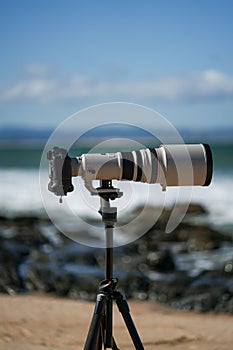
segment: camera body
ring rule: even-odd
[[[47,153],[47,158],[49,161],[50,168],[49,175],[50,181],[47,188],[58,196],[66,196],[68,192],[73,192],[74,188],[72,184],[72,174],[71,159],[68,155],[67,150],[57,147],[53,147],[53,149]]]

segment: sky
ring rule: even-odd
[[[229,0],[120,0],[116,1],[66,0],[0,0],[0,127],[11,126],[25,126],[38,128],[55,127],[69,116],[82,109],[96,104],[121,101],[139,104],[155,109],[170,121],[175,127],[202,128],[233,127],[233,1]]]

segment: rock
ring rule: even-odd
[[[172,302],[171,306],[184,310],[193,310],[197,312],[207,312],[212,311],[219,312],[232,313],[232,309],[233,287],[233,279],[226,276],[222,270],[216,270],[214,271],[207,271],[202,273],[198,276],[192,280],[188,287],[183,290],[183,294],[177,299]]]
[[[147,257],[145,262],[148,266],[150,270],[154,271],[163,272],[170,272],[175,270],[175,265],[173,257],[170,251],[171,250],[165,249],[167,250],[157,251],[152,251],[148,252]]]
[[[163,209],[162,213],[157,221],[148,231],[143,237],[144,242],[149,242],[151,246],[155,246],[162,242],[186,242],[183,246],[184,251],[191,251],[208,250],[217,249],[221,247],[224,242],[231,242],[231,237],[216,230],[207,225],[200,224],[198,225],[184,219],[176,228],[173,232],[169,233],[165,233],[165,229],[168,221],[170,217],[172,209]],[[203,206],[196,204],[191,204],[188,209],[186,217],[206,214],[206,210]],[[155,207],[149,207],[145,209],[148,219],[155,214],[159,209]],[[134,214],[138,212],[139,213],[142,208],[139,208],[135,210]],[[147,243],[146,248],[149,248]]]
[[[176,273],[164,274],[159,274],[151,275],[151,278],[149,286],[148,298],[151,300],[157,300],[161,302],[171,303],[175,300],[179,299],[183,296],[186,289],[191,283],[192,279],[183,272],[174,272]]]
[[[185,297],[179,300],[172,303],[171,302],[171,306],[178,308],[184,311],[192,311],[192,310],[197,312],[202,313],[208,312],[214,309],[216,305],[216,297],[214,296],[210,293],[204,293],[202,294],[201,294]]]
[[[0,243],[0,292],[4,293],[13,294],[17,293],[23,290],[23,281],[20,274],[19,267],[22,260],[27,256],[28,252],[27,246],[18,243],[10,242],[6,242],[1,240]]]
[[[170,214],[170,210],[165,210],[156,224],[144,236],[128,245],[120,247],[114,249],[114,277],[119,278],[119,288],[125,292],[128,298],[158,300],[183,310],[194,310],[198,312],[204,312],[213,311],[218,312],[233,313],[233,261],[226,245],[228,259],[213,271],[204,271],[197,276],[198,268],[195,275],[190,274],[188,268],[195,257],[217,256],[215,252],[201,253],[194,253],[197,251],[217,249],[231,242],[231,238],[208,226],[193,224],[189,221],[183,222],[170,234],[164,233],[164,228]],[[12,294],[21,292],[26,290],[32,292],[36,290],[61,296],[90,300],[95,300],[99,282],[104,279],[105,265],[105,250],[92,248],[78,244],[59,234],[48,220],[35,217],[28,217],[24,216],[13,219],[0,216],[0,292]],[[205,214],[204,208],[197,206],[191,206],[187,215],[201,215]],[[212,268],[217,266],[215,261],[213,264],[203,264],[204,268]],[[147,215],[152,215],[155,208],[151,208]],[[177,271],[178,267],[182,271]]]
[[[168,242],[185,242],[185,247],[183,244],[183,250],[189,251],[211,250],[220,248],[225,242],[231,242],[231,237],[207,226],[201,225],[198,226],[185,223],[181,223],[172,233],[168,234],[160,230],[153,228],[145,235],[147,240],[151,241]]]
[[[156,223],[157,230],[158,229],[164,230],[169,219],[171,215],[173,208],[164,208],[153,206],[147,206],[146,208],[142,207],[139,206],[133,210],[132,215],[134,217],[140,214],[143,209],[145,220],[147,216],[149,218],[153,217],[157,217],[160,213],[160,215]],[[195,203],[191,203],[188,207],[188,209],[186,209],[186,204],[185,207],[181,204],[176,204],[176,208],[179,212],[180,211],[186,210],[186,213],[184,217],[183,221],[191,215],[202,216],[208,214],[206,208],[199,204]],[[126,224],[127,223],[127,219],[125,219]]]
[[[207,209],[203,206],[197,203],[191,203],[189,206],[186,214],[188,215],[190,214],[201,215],[208,214],[208,213]]]

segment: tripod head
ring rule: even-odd
[[[118,188],[114,188],[112,185],[112,180],[101,180],[101,186],[97,188],[96,189],[92,187],[91,188],[91,194],[94,195],[99,195],[100,197],[100,208],[99,212],[102,217],[102,221],[105,223],[105,227],[113,227],[115,222],[117,221],[117,208],[115,207],[111,207],[110,204],[110,200],[115,200],[116,198],[120,198],[123,194]],[[92,188],[95,190],[93,192]],[[90,189],[86,186],[86,188]]]
[[[92,184],[92,181],[86,181],[84,182],[85,186],[91,194],[92,195],[98,195],[102,198],[107,201],[111,200],[115,200],[116,198],[120,198],[123,194],[123,192],[120,192],[120,189],[113,187],[112,182],[112,180],[100,180],[100,187],[94,188]]]

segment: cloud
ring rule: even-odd
[[[52,79],[40,78],[35,78],[33,79],[24,81],[17,83],[8,89],[3,93],[3,99],[5,100],[24,99],[36,99],[45,100],[50,99],[56,89],[56,85],[57,85],[56,81],[50,80]]]
[[[194,74],[166,77],[162,77],[155,79],[147,79],[134,81],[97,80],[84,75],[75,75],[67,79],[57,78],[52,78],[45,74],[47,70],[43,66],[35,65],[27,68],[31,75],[21,82],[17,82],[3,91],[0,98],[4,100],[25,99],[36,99],[42,101],[50,101],[78,99],[128,99],[134,98],[138,100],[152,100],[168,102],[183,102],[183,103],[229,99],[233,99],[233,77],[216,70],[208,70]]]
[[[174,77],[166,77],[154,80],[147,80],[135,82],[128,82],[114,87],[119,94],[146,99],[156,99],[168,102],[178,102],[201,101],[233,97],[233,78],[215,70],[208,70],[200,73]]]
[[[47,66],[46,65],[38,64],[32,64],[27,67],[26,68],[25,70],[27,74],[38,75],[40,75],[47,74],[49,70]]]

